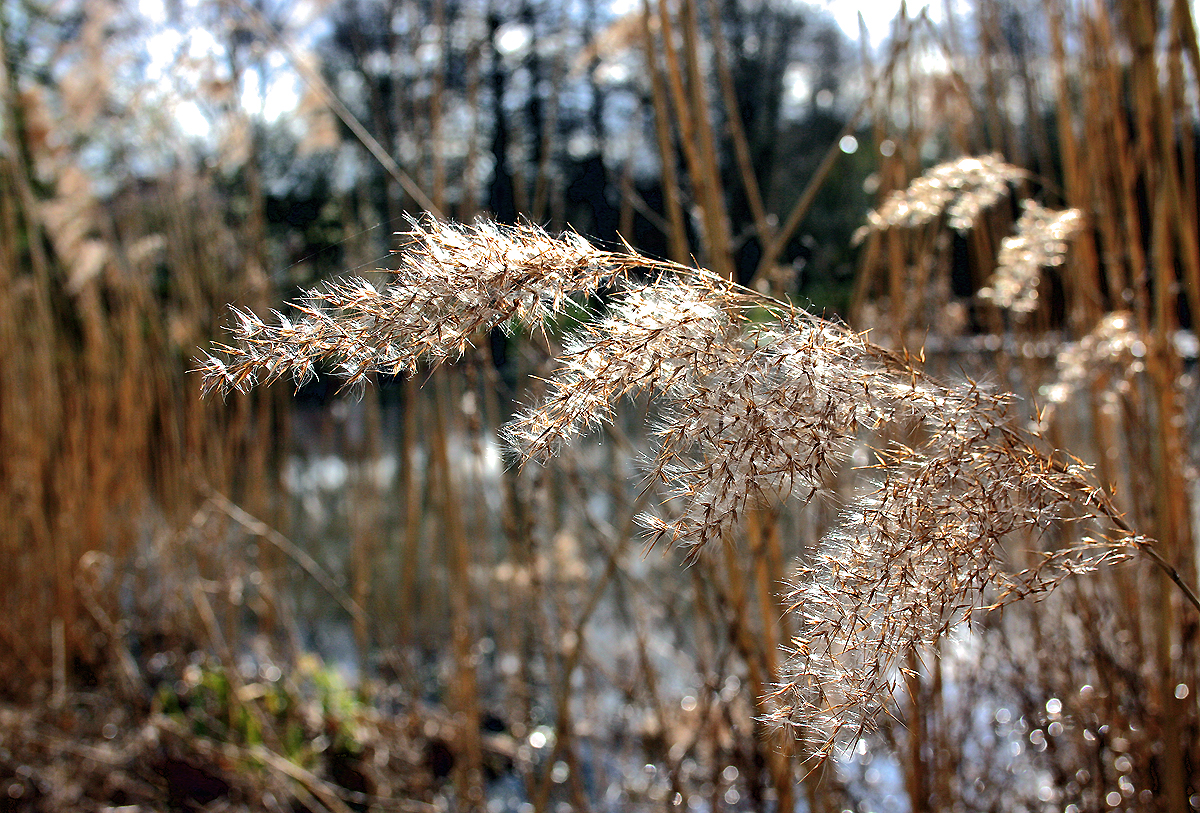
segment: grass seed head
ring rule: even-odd
[[[1023,213],[1017,222],[1015,234],[1004,239],[998,258],[996,270],[986,286],[979,291],[980,298],[994,302],[997,306],[1019,313],[1027,313],[1036,310],[1041,269],[1060,265],[1064,262],[1068,241],[1082,226],[1082,214],[1076,209],[1057,211],[1047,209],[1030,200],[1023,200]]]
[[[1018,167],[1005,163],[999,155],[992,154],[976,157],[968,157],[936,165],[911,182],[907,189],[893,191],[879,208],[868,213],[867,224],[858,230],[853,239],[856,244],[872,232],[895,227],[913,228],[934,221],[945,212],[949,227],[961,232],[971,229],[979,215],[1006,195],[1010,184],[1024,177],[1026,173]]]
[[[666,496],[660,510],[642,518],[656,538],[670,538],[695,556],[712,542],[732,539],[748,510],[763,504],[833,493],[825,484],[864,435],[891,439],[875,451],[879,479],[848,506],[838,527],[821,540],[789,586],[798,629],[770,720],[805,737],[819,757],[860,734],[886,712],[908,653],[923,651],[977,611],[1049,590],[1065,576],[1134,549],[1128,536],[1055,551],[1019,574],[1006,566],[1006,542],[1016,537],[1035,539],[1081,517],[1119,517],[1079,464],[1062,464],[1008,415],[1009,399],[969,382],[945,385],[843,326],[754,294],[703,271],[596,248],[575,235],[554,239],[535,227],[463,226],[414,219],[391,284],[381,288],[361,280],[344,280],[312,293],[294,317],[278,314],[270,326],[249,311],[235,310],[234,343],[200,361],[207,389],[238,390],[290,374],[302,382],[319,365],[331,366],[353,385],[373,371],[405,372],[461,354],[481,331],[519,323],[534,327],[600,288],[617,286],[605,309],[589,315],[566,340],[545,396],[507,426],[505,437],[524,461],[553,455],[572,440],[611,421],[618,400],[649,395],[660,408],[645,465],[646,475]],[[884,207],[879,223],[948,211],[954,222],[967,222],[1001,193],[1016,171],[989,156],[937,167],[922,184]],[[1025,251],[1039,263],[1071,227],[1069,216],[1030,207]],[[634,270],[649,271],[650,282],[632,283]]]

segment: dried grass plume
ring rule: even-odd
[[[772,722],[795,732],[820,757],[862,732],[886,709],[904,659],[981,610],[1051,589],[1066,575],[1152,548],[1128,528],[1083,464],[1063,458],[1010,417],[1010,398],[966,381],[946,385],[844,326],[733,285],[703,270],[598,248],[575,234],[555,238],[532,226],[502,227],[482,220],[469,227],[422,219],[412,221],[392,283],[383,288],[353,278],[310,293],[294,318],[280,314],[271,326],[246,311],[235,311],[234,340],[200,362],[206,389],[228,391],[290,376],[301,382],[323,365],[354,384],[373,372],[405,373],[458,356],[490,328],[537,330],[571,307],[584,314],[564,343],[544,398],[518,416],[504,433],[523,460],[552,456],[572,440],[611,420],[618,400],[646,394],[661,406],[646,470],[665,496],[661,508],[643,519],[652,534],[683,546],[691,557],[735,538],[749,507],[831,493],[826,484],[864,438],[878,439],[872,481],[848,507],[838,528],[815,543],[789,588],[798,628],[781,685],[773,696]],[[1017,172],[995,159],[979,159],[936,176],[940,183],[923,187],[958,220],[970,220]],[[1009,540],[1063,536],[1033,567],[1016,573],[1005,555]],[[608,304],[583,311],[588,295],[606,289]],[[1080,541],[1064,529],[1078,523],[1091,536]]]
[[[1010,184],[1026,176],[1024,170],[1004,162],[999,155],[991,154],[977,157],[966,157],[934,166],[912,181],[906,189],[893,191],[879,208],[868,213],[867,223],[854,234],[853,242],[857,244],[872,232],[897,227],[911,228],[931,222],[945,213],[949,227],[959,231],[971,230],[978,216],[1006,195]]]
[[[1038,286],[1043,268],[1058,266],[1064,262],[1069,240],[1082,226],[1082,214],[1076,209],[1057,211],[1047,209],[1030,200],[1023,200],[1022,204],[1023,212],[1015,227],[1015,234],[1004,239],[997,260],[997,268],[987,285],[979,291],[980,298],[991,301],[998,306],[1019,313],[1027,313],[1036,309],[1038,300]]]

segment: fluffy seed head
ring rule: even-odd
[[[411,373],[423,362],[435,363],[459,356],[484,330],[509,327],[515,322],[534,326],[563,311],[574,296],[588,295],[619,280],[633,268],[654,267],[654,260],[600,250],[575,233],[554,238],[532,225],[508,227],[481,220],[468,227],[422,218],[411,219],[391,281],[382,290],[364,279],[346,279],[309,292],[305,302],[295,305],[297,318],[275,313],[275,324],[267,324],[249,311],[235,309],[234,344],[217,346],[221,355],[209,355],[199,363],[207,390],[244,389],[291,375],[301,384],[320,365],[333,369],[352,386],[376,371],[391,374]]]
[[[1041,269],[1062,264],[1065,258],[1068,240],[1082,227],[1082,214],[1076,209],[1057,211],[1047,209],[1030,200],[1023,200],[1023,212],[1016,225],[1016,233],[1004,239],[997,261],[997,268],[986,287],[979,291],[980,297],[1017,313],[1027,313],[1036,309]]]
[[[999,155],[969,157],[936,165],[911,182],[907,189],[893,191],[881,206],[867,215],[867,224],[857,231],[853,239],[857,244],[873,231],[881,231],[891,227],[916,227],[932,221],[946,213],[949,226],[958,231],[968,231],[982,212],[992,206],[1007,193],[1009,184],[1025,176],[1024,171],[1003,161]]]
[[[608,306],[588,316],[565,344],[544,399],[521,414],[505,433],[524,460],[552,455],[579,435],[610,421],[617,400],[642,393],[657,401],[660,416],[646,464],[647,476],[667,497],[660,511],[644,518],[651,531],[686,546],[690,556],[735,534],[746,510],[760,503],[819,494],[854,442],[876,436],[878,481],[849,505],[839,526],[817,544],[789,588],[798,630],[770,720],[807,738],[820,756],[870,726],[887,707],[904,658],[927,647],[978,610],[1050,589],[1066,575],[1127,554],[1145,542],[1127,536],[1085,547],[1066,545],[1016,575],[1005,560],[1011,539],[1037,540],[1071,522],[1100,517],[1121,528],[1115,509],[1079,463],[1061,461],[1008,417],[1008,399],[968,382],[947,385],[921,374],[907,361],[842,326],[734,286],[704,271],[598,249],[577,236],[553,238],[532,227],[506,228],[481,221],[470,227],[414,220],[392,282],[382,289],[362,280],[346,280],[311,294],[292,317],[278,313],[270,326],[248,311],[234,310],[234,343],[201,361],[207,389],[241,389],[290,374],[303,381],[319,365],[331,366],[353,383],[373,371],[402,372],[459,355],[483,329],[536,326],[583,295],[614,287]],[[990,157],[951,164],[889,209],[899,221],[946,209],[954,224],[969,221],[1014,177],[1015,170]],[[1052,212],[1045,217],[1050,241],[1065,237],[1065,222]],[[630,282],[633,270],[649,272],[649,283]]]

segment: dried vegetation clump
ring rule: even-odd
[[[61,704],[18,707],[0,704],[0,773],[9,810],[199,810],[253,811],[297,809],[342,811],[378,808],[431,811],[440,781],[428,764],[427,754],[452,730],[453,722],[436,710],[419,706],[388,717],[363,707],[340,720],[317,700],[298,696],[276,697],[283,690],[273,683],[246,683],[239,694],[216,692],[210,678],[221,673],[205,671],[206,686],[189,684],[186,709],[146,710],[130,697],[118,702],[94,693],[69,694]],[[352,736],[328,736],[335,723],[351,732]]]
[[[466,228],[427,220],[415,223],[395,283],[383,291],[354,280],[312,294],[299,319],[270,327],[239,311],[228,361],[211,356],[202,365],[208,389],[240,388],[291,374],[303,381],[319,365],[331,363],[352,383],[372,372],[412,372],[422,360],[437,363],[462,353],[482,330],[519,323],[536,330],[575,305],[579,324],[565,340],[545,398],[515,419],[506,437],[524,461],[552,456],[573,439],[611,421],[615,404],[627,395],[649,395],[661,408],[646,472],[665,497],[658,511],[643,518],[654,539],[669,538],[696,558],[707,545],[732,543],[747,511],[794,496],[803,500],[834,493],[825,485],[864,439],[877,438],[875,483],[847,507],[842,522],[817,545],[789,588],[799,629],[769,716],[824,755],[870,726],[886,706],[908,653],[930,644],[977,610],[1049,590],[1065,576],[1126,555],[1140,545],[1078,461],[1063,461],[1009,418],[1009,398],[968,382],[946,385],[920,373],[912,363],[838,324],[730,284],[709,272],[647,259],[633,252],[602,252],[575,235],[557,239],[531,227],[509,230],[484,222]],[[1010,564],[1005,542],[1019,532],[1028,540],[1056,534],[1064,523],[1089,518],[1119,531],[1111,540],[1064,544],[1023,570]],[[979,162],[965,177],[1008,178],[1002,164]],[[610,288],[609,303],[596,313],[585,310],[582,298]],[[959,203],[959,217],[988,197],[973,185],[974,204]]]

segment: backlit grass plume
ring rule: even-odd
[[[461,356],[472,340],[488,329],[518,324],[537,325],[563,311],[572,295],[588,295],[623,277],[629,270],[654,265],[647,259],[599,250],[575,233],[553,238],[533,226],[508,227],[481,221],[471,228],[425,219],[413,219],[401,250],[393,281],[382,290],[362,278],[347,279],[310,292],[305,303],[295,303],[296,317],[276,313],[277,324],[269,325],[247,310],[235,310],[234,345],[220,345],[201,362],[206,390],[241,390],[289,376],[300,384],[312,377],[320,364],[343,377],[350,384],[361,383],[370,372],[411,373],[422,363]]]
[[[979,291],[979,297],[992,301],[998,306],[1019,313],[1027,313],[1036,309],[1038,301],[1038,287],[1042,268],[1062,265],[1066,254],[1068,240],[1082,227],[1082,215],[1076,208],[1060,211],[1047,209],[1030,200],[1025,200],[1021,202],[1023,212],[1015,226],[1015,234],[1004,239],[997,260],[997,267],[987,286]]]
[[[867,223],[855,233],[853,240],[859,242],[872,232],[895,227],[916,227],[933,221],[945,213],[948,225],[958,231],[970,230],[981,213],[997,203],[1008,191],[1010,184],[1026,176],[1024,170],[1004,162],[1000,156],[992,155],[962,158],[935,166],[913,180],[906,189],[893,191],[879,208],[868,213]]]
[[[1034,565],[1013,573],[1003,542],[1015,534],[1024,539],[1060,534],[1065,524],[1116,515],[1106,496],[1093,485],[1084,466],[1046,452],[1035,438],[1013,429],[999,403],[964,390],[947,394],[946,410],[936,433],[916,449],[896,444],[880,454],[879,479],[865,489],[791,582],[789,600],[799,629],[786,668],[785,681],[775,698],[774,720],[808,741],[812,752],[823,754],[854,741],[890,703],[909,653],[930,652],[937,639],[981,609],[989,609],[1054,588],[1065,576],[1129,557],[1140,542],[1122,532],[1111,540],[1070,542],[1048,554],[1035,553]]]
[[[552,237],[535,227],[461,226],[425,219],[412,223],[392,284],[382,288],[353,279],[311,292],[295,318],[280,316],[273,326],[237,310],[233,343],[201,362],[206,388],[227,391],[290,376],[302,381],[324,365],[356,383],[372,372],[411,373],[420,365],[456,358],[489,328],[537,328],[570,307],[576,317],[594,292],[607,290],[607,305],[597,306],[565,341],[544,399],[518,416],[504,434],[523,460],[551,457],[577,437],[610,421],[617,401],[640,393],[659,405],[647,473],[665,496],[659,510],[643,519],[655,539],[671,539],[694,557],[711,545],[732,543],[749,508],[820,495],[857,445],[880,437],[871,482],[847,508],[838,528],[814,544],[789,589],[799,631],[773,705],[773,723],[796,730],[821,755],[870,725],[886,706],[907,653],[926,646],[977,610],[1049,589],[1067,574],[1150,546],[1129,529],[1080,463],[1062,460],[1008,417],[1009,398],[969,383],[941,384],[846,327],[733,285],[706,271],[645,258],[631,251],[604,252],[576,235]],[[1015,573],[1005,558],[1005,542],[1015,534],[1058,534],[1067,522],[1082,521],[1113,538],[1080,546],[1069,539],[1033,566]]]

